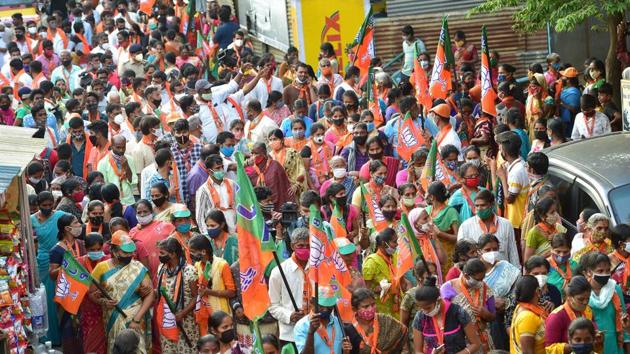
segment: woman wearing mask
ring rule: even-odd
[[[365,354],[376,353],[394,353],[407,352],[407,327],[391,316],[378,310],[378,299],[374,292],[365,288],[358,288],[352,294],[351,299],[351,303],[354,314],[354,320],[352,324],[345,326],[347,336],[349,337],[353,349],[353,353]]]
[[[614,280],[610,279],[611,269],[610,259],[604,254],[597,252],[590,252],[582,257],[580,263],[584,269],[584,275],[589,282],[592,289],[589,301],[590,308],[592,309],[593,317],[599,331],[603,332],[604,336],[604,346],[603,353],[624,353],[624,342],[628,341],[628,335],[624,333],[621,316],[625,313],[625,303],[621,288]]]
[[[154,220],[170,223],[173,213],[177,210],[181,210],[184,206],[178,203],[174,203],[169,200],[169,189],[165,183],[160,182],[151,186],[150,191],[151,201],[154,207],[153,209],[155,214]]]
[[[301,151],[304,147],[309,141],[306,137],[306,123],[301,118],[296,118],[291,121],[290,127],[291,129],[291,136],[286,138],[283,145],[296,151],[296,152]],[[269,137],[271,143],[271,135],[275,135],[272,130]],[[272,154],[275,150],[270,144],[270,148],[272,148]],[[281,132],[283,130],[277,129]],[[284,132],[283,135],[284,138]]]
[[[394,265],[394,258],[398,245],[396,232],[390,228],[386,228],[376,236],[376,253],[373,253],[366,257],[363,264],[363,275],[368,288],[379,294],[384,291],[384,296],[379,296],[376,302],[377,312],[390,315],[395,318],[399,318],[399,306],[401,298],[401,289],[397,279],[395,278],[396,272]]]
[[[298,196],[307,189],[306,172],[303,162],[297,150],[291,146],[284,145],[292,138],[284,138],[284,135],[280,129],[275,129],[269,134],[268,141],[270,149],[270,156],[284,167],[290,182],[292,191],[294,195]],[[292,127],[300,125],[301,122],[304,128],[303,122],[297,121],[292,123]],[[293,134],[294,138],[297,135]],[[308,140],[302,139],[306,142]]]
[[[153,285],[149,277],[148,270],[140,262],[132,259],[137,246],[125,231],[119,231],[112,234],[111,246],[110,251],[112,258],[97,264],[92,272],[92,277],[105,289],[112,300],[106,299],[95,285],[91,285],[89,292],[90,299],[101,306],[104,313],[103,317],[108,348],[112,348],[115,339],[119,333],[127,328],[133,329],[141,333],[139,349],[141,353],[146,353],[146,349],[151,340],[147,335],[146,328],[150,326],[148,312],[153,303],[154,297]],[[124,319],[118,311],[113,308],[116,304],[128,316]]]
[[[567,285],[575,274],[577,274],[577,263],[570,258],[570,241],[566,234],[555,234],[551,240],[551,254],[547,259],[550,265],[550,268],[548,276],[548,283],[555,286],[560,292],[564,298],[564,292]]]
[[[550,146],[561,144],[566,142],[567,140],[565,136],[565,129],[564,124],[561,119],[556,118],[552,118],[547,120],[547,135],[550,141]]]
[[[378,205],[383,215],[383,216],[387,223],[388,227],[392,228],[396,230],[398,227],[399,218],[397,219],[396,217],[398,213],[398,200],[390,195],[385,195],[380,198]]]
[[[441,242],[446,254],[452,254],[457,239],[457,235],[460,223],[458,214],[456,209],[446,204],[449,196],[446,188],[443,183],[436,181],[429,184],[426,200],[428,205],[426,209],[432,223],[433,227],[432,231],[436,238]],[[451,260],[447,259],[443,269],[449,269],[452,265]]]
[[[538,354],[545,354],[544,338],[545,330],[545,321],[547,317],[547,311],[539,305],[539,301],[541,289],[538,286],[538,280],[533,276],[529,275],[525,275],[517,282],[515,290],[515,299],[518,303],[516,307],[510,328],[510,353],[523,354],[527,353]]]
[[[356,114],[360,113],[359,110],[360,109],[359,104],[359,99],[357,95],[354,91],[347,90],[343,93],[342,98],[343,104],[345,108],[348,118]]]
[[[402,169],[396,173],[396,185],[399,187],[404,184],[408,183],[414,185],[418,191],[418,195],[416,198],[416,202],[422,204],[419,206],[424,206],[424,196],[425,192],[423,189],[421,177],[428,155],[428,150],[425,148],[420,148],[412,153],[411,158],[406,169]]]
[[[105,241],[109,241],[111,234],[109,230],[109,225],[106,223],[104,223],[104,205],[101,201],[97,200],[93,200],[88,203],[87,208],[87,216],[88,222],[84,225],[84,229],[83,234],[86,235],[93,232],[99,233],[103,237]]]
[[[401,164],[400,160],[390,156],[384,156],[385,150],[385,146],[382,140],[378,137],[373,137],[368,139],[366,145],[369,158],[369,161],[362,166],[359,172],[359,176],[363,181],[367,181],[369,178],[369,164],[373,161],[377,160],[383,163],[386,167],[386,176],[385,183],[389,186],[395,186],[397,173],[400,170]]]
[[[308,181],[309,188],[317,190],[329,177],[331,171],[329,163],[333,155],[335,149],[333,144],[324,140],[325,128],[320,124],[316,123],[311,126],[311,140],[305,145],[300,154],[304,161],[304,164],[309,176]]]
[[[326,191],[324,200],[329,201],[322,207],[324,218],[330,222],[334,216],[335,206],[337,206],[341,215],[346,228],[347,238],[351,240],[355,240],[359,234],[360,222],[360,210],[353,205],[347,203],[347,192],[345,186],[341,184],[333,183]],[[339,237],[341,235],[335,235],[335,237]]]
[[[199,327],[199,332],[202,336],[208,334],[208,320],[212,312],[219,310],[227,313],[231,313],[229,301],[236,296],[236,288],[234,280],[228,264],[223,258],[216,256],[210,240],[204,236],[198,234],[192,237],[189,244],[198,279],[198,293],[200,301],[200,305],[195,311],[195,317]]]
[[[320,47],[320,56],[319,54],[320,59],[325,58],[329,60],[331,69],[334,74],[338,74],[339,72],[339,64],[337,60],[336,55],[334,48],[332,44],[328,42],[324,42]]]
[[[455,245],[454,251],[452,257],[454,265],[448,271],[446,275],[445,280],[446,281],[452,280],[460,277],[462,271],[465,264],[469,259],[478,257],[477,245],[467,240],[463,239],[458,241]]]
[[[482,157],[480,149],[475,145],[470,145],[464,149],[463,153],[464,159],[466,163],[470,163],[477,167],[480,175],[479,180],[479,186],[488,189],[492,189],[491,174],[489,168],[483,161],[486,157]]]
[[[465,310],[471,318],[476,327],[479,334],[483,350],[487,351],[495,348],[491,336],[489,323],[495,320],[496,316],[495,299],[493,290],[483,281],[486,270],[485,264],[480,259],[471,259],[466,262],[460,277],[444,283],[440,290],[442,298],[447,301],[457,304]]]
[[[528,93],[526,101],[526,109],[525,120],[528,136],[533,137],[534,135],[534,122],[539,119],[544,118],[548,118],[555,110],[553,99],[547,92],[547,84],[545,81],[544,75],[540,74],[534,74],[532,78],[529,82]]]
[[[345,138],[349,133],[346,125],[347,115],[346,111],[343,107],[335,106],[332,110],[332,125],[327,130],[325,134],[325,140],[331,143],[336,145],[341,140]]]
[[[179,353],[194,354],[194,349],[187,346],[182,333],[177,336],[167,335],[162,330],[168,319],[177,321],[185,332],[192,343],[198,341],[199,333],[193,311],[197,302],[198,288],[198,275],[195,267],[186,261],[182,246],[178,240],[169,237],[159,243],[159,259],[161,263],[158,272],[157,288],[159,292],[156,313],[159,322],[161,348],[163,353]],[[164,306],[168,307],[167,303],[171,303],[174,307],[167,312]]]
[[[219,209],[211,209],[206,216],[205,221],[207,228],[207,236],[210,240],[215,256],[224,259],[230,265],[231,265],[238,260],[238,243],[236,235],[229,234],[227,223],[224,213]]]
[[[577,318],[585,318],[589,320],[593,320],[593,314],[591,309],[588,304],[592,288],[587,279],[580,275],[576,275],[567,285],[565,303],[551,312],[545,321],[545,346],[548,354],[562,354],[568,352],[573,352],[568,342],[567,331],[571,322]]]
[[[587,85],[584,91],[584,94],[593,94],[596,96],[597,91],[601,85],[606,82],[606,76],[605,65],[603,61],[596,59],[589,64],[588,71],[589,75],[593,80],[592,84]]]
[[[288,106],[283,101],[282,93],[278,91],[271,91],[268,98],[267,102],[267,106],[263,113],[270,117],[279,127],[283,120],[291,115],[291,112]]]
[[[371,195],[379,196],[388,195],[398,198],[398,193],[395,188],[385,184],[386,176],[388,171],[386,166],[379,159],[368,163],[365,165],[369,165],[369,182],[365,186],[367,192]],[[354,192],[352,198],[352,203],[356,208],[361,208],[365,200],[368,196],[363,195],[361,188],[357,188]]]
[[[192,229],[192,223],[191,212],[186,208],[175,211],[172,215],[171,222],[175,227],[175,230],[170,236],[176,239],[180,244],[184,250],[185,259],[190,265],[192,262],[188,245],[188,241],[192,236],[191,227]]]
[[[34,236],[37,240],[37,269],[40,281],[43,283],[46,289],[48,314],[48,327],[47,338],[55,345],[59,345],[61,342],[59,323],[57,316],[57,304],[53,299],[55,294],[56,280],[49,276],[50,258],[50,251],[55,245],[57,241],[58,230],[57,225],[59,219],[63,216],[68,214],[59,210],[53,211],[54,202],[54,198],[51,192],[43,191],[37,195],[37,203],[39,211],[31,215],[30,220],[33,227]]]
[[[459,211],[459,220],[462,222],[476,214],[474,203],[475,197],[479,191],[486,188],[479,188],[480,178],[480,173],[478,167],[471,163],[466,163],[459,167],[459,175],[462,181],[463,179],[462,187],[453,193],[448,202],[449,206],[453,207]]]
[[[83,209],[81,204],[83,201],[84,194],[84,190],[82,185],[79,179],[75,178],[70,178],[65,180],[61,186],[62,195],[63,195],[56,209],[73,215],[79,220],[81,220],[82,214]]]
[[[398,186],[398,192],[400,196],[400,201],[399,206],[402,213],[406,213],[408,215],[416,206],[420,207],[424,207],[423,203],[418,201],[418,190],[416,185],[410,183],[406,183]]]
[[[428,353],[476,353],[481,349],[481,343],[474,322],[469,314],[459,305],[440,297],[440,290],[435,286],[436,279],[430,276],[417,291],[415,297],[417,302],[418,310],[413,322],[414,351]]]
[[[561,219],[557,212],[556,201],[550,198],[543,198],[536,203],[534,215],[536,224],[527,234],[525,245],[524,259],[525,263],[531,256],[536,255],[548,257],[550,253],[551,247],[550,241],[554,235],[566,232],[566,230],[561,224]]]
[[[550,146],[550,141],[547,135],[547,120],[543,119],[539,119],[534,122],[534,139],[531,144],[531,148],[529,153],[535,152],[539,152],[546,148]]]
[[[81,315],[79,319],[82,335],[83,353],[90,353],[105,354],[107,349],[106,344],[106,337],[102,335],[104,334],[103,319],[103,314],[100,305],[94,302],[88,297],[84,297],[80,310]],[[85,246],[87,253],[80,260],[81,264],[91,273],[97,264],[110,258],[104,254],[103,250],[104,238],[98,232],[90,232],[85,237]]]
[[[347,193],[347,204],[351,203],[353,194],[357,186],[357,182],[356,178],[348,175],[347,166],[346,160],[342,157],[336,154],[330,161],[330,165],[332,172],[332,178],[324,182],[320,188],[320,195],[326,195],[327,189],[333,184],[340,184],[344,186]]]
[[[435,238],[431,228],[428,212],[423,208],[414,208],[408,215],[410,225],[415,236],[419,244],[426,261],[435,265],[436,271],[431,273],[438,279],[437,285],[442,286],[442,277],[443,271],[440,264],[445,264],[447,256],[440,241]]]
[[[627,224],[619,224],[612,228],[611,229],[611,234],[612,246],[616,249],[609,256],[611,263],[611,267],[616,270],[612,275],[612,277],[621,287],[624,294],[624,300],[628,300],[628,291],[629,287],[628,280],[630,276],[630,226]]]
[[[69,214],[65,214],[58,218],[57,225],[58,234],[57,235],[58,242],[50,251],[49,277],[55,282],[57,281],[65,253],[70,252],[73,257],[78,260],[87,253],[82,240],[77,239],[81,236],[82,231],[82,227],[79,221],[75,216]],[[75,326],[70,313],[63,311],[59,323],[59,327],[61,334],[61,342],[64,353],[80,353],[81,351],[76,345],[78,330]]]
[[[245,348],[240,345],[237,340],[236,332],[233,318],[226,312],[219,310],[213,312],[210,317],[208,323],[210,333],[219,339],[219,344],[218,353],[225,354],[246,354],[250,353],[250,348]]]
[[[159,251],[157,246],[158,242],[168,237],[174,231],[174,227],[171,223],[158,220],[154,218],[152,204],[146,200],[142,199],[136,203],[136,207],[138,224],[129,231],[129,236],[135,241],[141,242],[147,253],[148,258],[147,263],[147,267],[152,280],[157,280],[157,271],[160,264],[159,257]]]

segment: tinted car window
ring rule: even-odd
[[[609,200],[612,207],[613,212],[618,223],[630,223],[630,208],[628,207],[630,204],[630,185],[625,185],[611,190],[609,193]]]

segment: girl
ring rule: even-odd
[[[238,243],[236,235],[230,234],[229,233],[224,213],[219,209],[211,209],[208,213],[205,220],[207,228],[207,236],[210,240],[214,256],[224,259],[230,265],[238,260]]]
[[[547,312],[538,304],[541,290],[538,286],[538,280],[533,276],[529,275],[525,275],[516,283],[515,296],[518,304],[515,310],[511,325],[510,352],[518,354],[526,353],[541,354],[545,353],[544,339],[545,327],[545,321],[547,317]]]
[[[104,223],[104,205],[101,201],[97,200],[93,200],[88,203],[87,209],[87,213],[88,221],[84,226],[84,234],[88,234],[94,232],[98,233],[102,235],[105,241],[109,241],[111,237],[108,223]]]
[[[103,314],[100,305],[95,303],[88,297],[84,297],[80,310],[81,315],[79,321],[81,327],[83,350],[84,353],[92,353],[105,354],[107,349],[106,344],[106,338],[103,334],[105,329],[102,322]],[[103,249],[104,239],[102,235],[93,231],[85,236],[85,247],[88,254],[81,257],[81,264],[91,273],[94,267],[100,262],[110,258],[104,254]]]
[[[459,176],[463,182],[461,188],[455,191],[447,203],[459,211],[459,218],[460,222],[463,222],[477,213],[473,202],[478,192],[484,188],[479,188],[480,176],[480,172],[478,167],[471,163],[466,163],[459,167]]]
[[[328,201],[323,207],[323,213],[328,221],[331,222],[334,216],[335,204],[339,209],[340,214],[341,212],[341,217],[346,227],[347,237],[351,240],[355,240],[359,233],[360,225],[360,210],[353,205],[347,203],[347,194],[345,186],[335,183],[334,183],[327,189],[324,201]],[[336,235],[334,236],[338,237],[341,235]]]
[[[228,313],[219,310],[213,312],[208,321],[210,332],[219,339],[219,347],[218,354],[248,354],[252,351],[250,348],[246,348],[240,345],[236,339],[236,332],[234,326],[234,322],[232,318]]]
[[[398,186],[398,192],[400,196],[400,200],[399,205],[401,212],[405,213],[408,215],[416,206],[418,194],[418,191],[415,185],[410,183],[406,183]],[[420,207],[425,207],[422,205],[417,205]]]
[[[333,144],[338,144],[339,141],[347,136],[349,132],[346,125],[347,114],[345,108],[337,106],[332,109],[332,125],[328,129],[325,134],[325,140]]]
[[[385,292],[385,296],[379,296],[376,301],[376,307],[379,313],[387,314],[397,318],[399,317],[399,307],[401,295],[401,290],[397,280],[395,277],[396,273],[393,263],[393,258],[397,248],[398,244],[396,232],[390,228],[386,228],[376,236],[376,252],[369,255],[365,260],[363,266],[363,275],[368,287],[377,293],[381,293],[383,284],[388,284],[389,288]]]
[[[331,172],[329,163],[334,153],[334,145],[324,140],[325,129],[320,123],[316,123],[311,126],[311,139],[304,147],[301,152],[302,157],[304,162],[305,168],[310,178],[308,178],[308,185],[310,189],[318,189],[329,177]]]
[[[575,261],[571,259],[571,244],[566,234],[555,234],[551,241],[551,254],[547,259],[550,265],[550,270],[548,276],[548,283],[555,286],[560,292],[562,297],[564,297],[565,288],[574,275],[576,274],[578,265]]]
[[[547,134],[547,120],[543,119],[537,119],[534,124],[534,140],[532,141],[531,148],[529,153],[535,152],[539,152],[546,148],[550,146],[550,142],[549,138]]]
[[[379,203],[379,207],[382,213],[384,218],[387,222],[388,226],[394,229],[397,229],[399,219],[396,218],[398,213],[397,206],[398,202],[395,198],[390,195],[385,195],[380,198]]]
[[[550,242],[552,237],[556,234],[567,232],[561,224],[560,216],[557,212],[556,201],[550,198],[543,198],[536,203],[534,216],[536,224],[527,234],[524,258],[525,263],[532,255],[539,255],[545,257],[549,256],[551,247]]]

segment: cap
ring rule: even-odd
[[[198,80],[195,84],[195,91],[200,92],[198,91],[206,90],[210,88],[211,88],[211,84],[207,81],[209,80],[202,79],[200,80]]]
[[[119,230],[112,234],[111,241],[111,245],[115,245],[119,247],[123,252],[130,253],[134,252],[136,249],[136,245],[128,234],[125,231]]]
[[[340,254],[343,255],[347,255],[355,253],[356,249],[356,247],[354,243],[353,243],[348,239],[344,237],[338,237],[334,239],[334,242],[338,249]]]
[[[182,118],[181,114],[180,114],[176,111],[172,111],[174,112],[170,112],[167,116],[166,122],[169,124],[173,123]]]
[[[141,52],[142,50],[142,46],[139,44],[135,43],[130,46],[129,51],[130,53],[134,53]]]
[[[436,106],[431,109],[430,112],[433,112],[437,115],[443,118],[450,118],[450,115],[451,109],[449,105],[445,103]]]
[[[332,288],[329,286],[324,286],[320,285],[319,287],[318,285],[318,303],[320,306],[331,307],[335,306],[337,302],[337,297],[334,292]]]
[[[25,95],[30,95],[32,91],[30,88],[26,87],[23,87],[18,90],[18,95],[20,98],[24,98]]]
[[[574,67],[570,67],[566,69],[561,71],[560,72],[561,75],[568,78],[574,78],[578,76],[578,70]]]
[[[172,214],[174,218],[186,218],[191,216],[191,213],[189,209],[185,208],[176,211]]]

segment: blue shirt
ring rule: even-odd
[[[342,354],[342,344],[343,340],[342,333],[342,329],[339,321],[336,316],[331,314],[330,320],[326,328],[328,339],[333,339],[333,330],[334,332],[334,353]],[[298,321],[294,327],[294,340],[299,353],[303,351],[305,347],[310,321],[309,316],[305,316]],[[330,354],[331,352],[330,348],[324,341],[316,331],[314,337],[314,354]]]
[[[578,88],[574,87],[567,87],[561,91],[560,99],[563,104],[574,107],[579,113],[580,105],[580,98],[581,94]],[[565,135],[570,136],[572,130],[574,114],[569,110],[563,107],[560,107],[560,116],[565,126]]]
[[[55,138],[59,143],[60,137],[59,132],[57,126],[57,121],[55,115],[51,113],[47,113],[46,123],[47,127],[51,128],[54,132],[55,134]],[[36,128],[36,124],[32,115],[33,114],[29,114],[23,117],[23,126],[25,127],[32,128]]]
[[[283,119],[280,126],[285,138],[292,137],[291,122],[294,118],[293,116],[289,116],[289,117]],[[310,136],[310,132],[313,121],[312,119],[306,116],[300,118],[305,122],[306,127],[305,132],[305,137],[307,138]]]
[[[83,175],[83,168],[85,153],[86,141],[82,143],[80,150],[77,150],[75,145],[71,140],[70,145],[72,150],[71,159],[71,163],[72,171],[75,176],[82,177],[87,177]]]
[[[220,24],[217,29],[213,38],[213,42],[219,45],[220,49],[224,49],[232,43],[234,34],[239,28],[238,24],[231,21],[229,22]]]
[[[528,155],[531,148],[530,145],[529,138],[526,132],[522,129],[512,129],[519,137],[521,140],[520,154],[521,158],[525,161],[527,161],[527,155]]]

